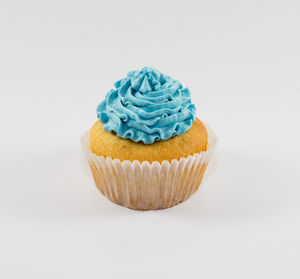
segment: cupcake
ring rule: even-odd
[[[213,132],[195,116],[196,108],[192,102],[189,89],[176,80],[150,67],[144,67],[143,69],[129,72],[126,77],[116,82],[113,89],[108,92],[104,100],[97,107],[97,120],[91,128],[82,138],[82,147],[94,181],[99,191],[110,200],[115,203],[132,209],[141,210],[162,209],[174,206],[188,199],[199,187],[206,168],[215,148],[216,138]]]

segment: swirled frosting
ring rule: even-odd
[[[137,142],[141,141],[145,144],[151,144],[157,141],[162,141],[184,133],[191,128],[192,124],[195,119],[195,106],[191,102],[190,92],[188,88],[182,86],[180,82],[168,76],[163,74],[157,70],[149,67],[144,67],[141,71],[132,71],[128,72],[127,76],[114,84],[115,88],[109,91],[106,96],[104,101],[100,103],[97,109],[97,116],[103,124],[103,128],[109,132],[115,132],[120,138],[127,138]]]

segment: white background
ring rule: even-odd
[[[0,278],[140,278],[299,278],[300,234],[299,130],[300,104],[300,1],[170,1],[2,1],[0,5],[0,121],[1,128],[0,165]],[[161,211],[137,212],[113,204],[100,195],[82,169],[80,137],[96,120],[96,107],[112,87],[113,82],[125,76],[128,71],[146,66],[153,66],[177,79],[190,88],[199,118],[209,123],[219,137],[219,145],[201,188],[191,199],[174,208]]]

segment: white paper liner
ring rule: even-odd
[[[156,161],[151,164],[147,161],[140,162],[136,160],[132,162],[126,160],[121,162],[119,159],[113,159],[109,157],[98,156],[91,151],[89,140],[89,130],[82,136],[81,141],[84,155],[88,163],[91,174],[98,190],[111,201],[115,203],[132,209],[141,210],[162,209],[174,206],[184,201],[192,195],[199,187],[208,163],[212,156],[216,147],[217,139],[212,130],[206,125],[208,135],[208,146],[207,151],[196,153],[192,156],[190,154],[187,158],[183,157],[179,160],[175,159],[170,162],[165,160],[161,163]]]

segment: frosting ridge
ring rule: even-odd
[[[128,72],[126,77],[114,83],[115,89],[110,90],[107,94],[104,101],[99,104],[97,108],[97,117],[104,123],[103,128],[109,132],[115,132],[119,137],[131,139],[136,142],[142,141],[145,144],[151,144],[157,141],[163,141],[175,136],[180,135],[190,129],[195,118],[195,107],[191,100],[189,88],[184,88],[180,82],[164,74],[153,68],[145,67],[140,70]]]

